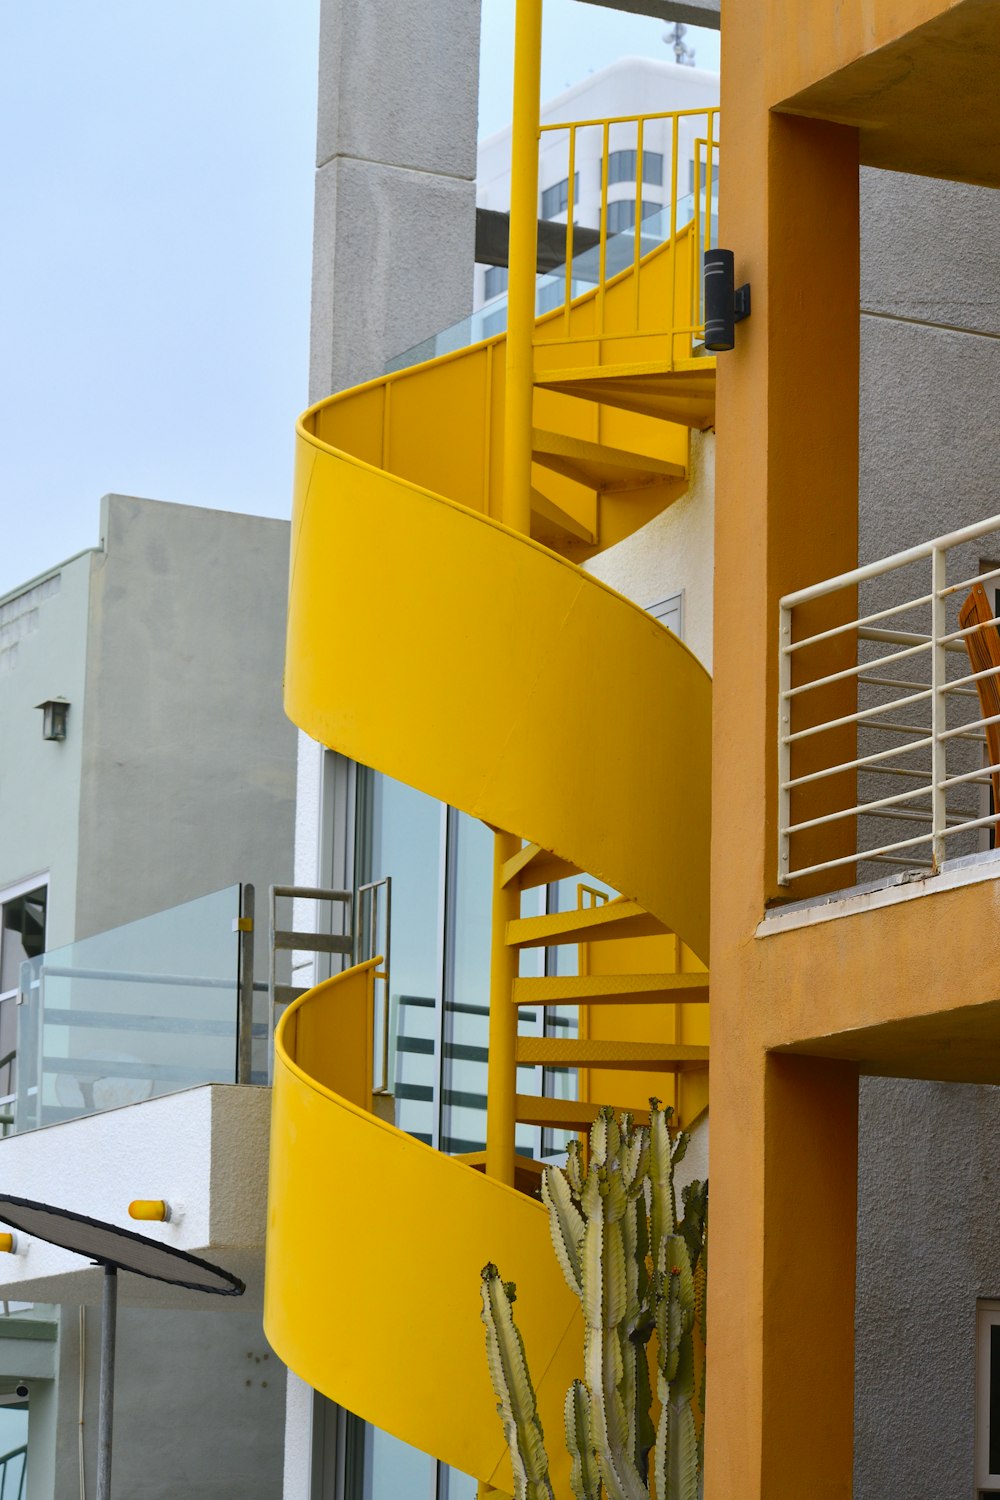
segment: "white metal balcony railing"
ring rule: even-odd
[[[992,847],[1000,789],[1000,610],[1000,516],[996,516],[786,596],[780,602],[778,767],[779,771],[779,883],[785,887],[802,878],[840,870],[845,885],[886,874],[886,866],[931,873],[948,860]]]

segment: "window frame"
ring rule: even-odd
[[[569,201],[569,176],[540,190],[540,216],[542,220],[551,222],[555,216],[568,211]],[[579,203],[580,185],[580,176],[578,168],[574,173],[573,197],[575,206]],[[558,194],[557,199],[551,199],[551,194]],[[550,201],[557,204],[554,208],[549,205]]]
[[[43,952],[48,944],[47,932],[48,926],[49,892],[50,879],[48,871],[20,881],[10,886],[0,889],[0,958],[2,956],[3,930],[3,909],[9,904],[24,896],[45,890],[46,935],[43,947]],[[7,1004],[17,1005],[21,1003],[21,991],[19,982],[14,988],[0,991],[0,1006]],[[0,1092],[0,1109],[12,1103],[16,1097],[16,1073],[12,1080],[15,1086],[8,1092]],[[16,1050],[12,1065],[16,1068]]]
[[[976,1305],[975,1429],[974,1454],[974,1479],[976,1495],[983,1498],[1000,1493],[1000,1472],[991,1473],[989,1467],[991,1376],[991,1329],[996,1327],[1000,1328],[1000,1299],[978,1299]]]

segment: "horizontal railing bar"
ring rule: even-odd
[[[949,693],[958,690],[966,684],[971,683],[1000,674],[1000,666],[992,666],[982,670],[954,680],[954,682],[942,684],[941,693]],[[977,696],[974,692],[972,696]]]
[[[995,824],[1000,818],[1000,810],[986,816],[960,824],[955,827],[947,828],[941,831],[946,837],[956,832],[965,830],[970,831]]]
[[[796,879],[846,865],[853,864],[898,850],[930,842],[932,834],[928,833],[909,839],[878,847],[873,851],[859,850],[852,854],[801,869],[788,872],[788,880]]]
[[[916,769],[897,767],[860,766],[859,770],[860,774],[879,775],[884,776],[893,775],[921,779],[929,778],[931,774],[930,766],[924,769]]]
[[[991,626],[1000,626],[1000,617],[994,616],[985,621],[977,622],[972,625],[947,634],[940,638],[940,643],[947,644],[962,640],[966,637]]]
[[[572,129],[602,127],[606,125],[625,124],[642,122],[646,123],[652,120],[694,117],[709,117],[719,113],[720,106],[705,107],[648,114],[577,120],[560,123],[556,122],[540,124],[539,129],[540,133],[564,131]],[[720,149],[720,142],[716,140],[712,143],[716,149]]]
[[[888,808],[924,795],[930,795],[934,789],[929,782],[926,786],[904,793],[835,811],[797,824],[792,824],[781,830],[783,834],[789,835],[834,822],[853,815],[872,814],[875,809]]]
[[[109,969],[90,969],[61,965],[48,965],[43,961],[38,971],[44,978],[65,978],[122,982],[149,985],[164,985],[197,988],[230,989],[235,991],[238,986],[235,974],[231,979],[197,976],[173,975]],[[266,983],[261,982],[254,988],[267,989]],[[38,988],[37,980],[33,979],[31,988]]]
[[[867,724],[868,720],[880,714],[888,712],[898,707],[924,701],[931,697],[934,690],[927,688],[909,696],[892,700],[887,703],[876,705],[836,719],[792,733],[782,738],[784,743],[790,744],[829,730],[855,723],[877,728],[885,726]],[[928,726],[921,726],[915,732],[923,733]]]
[[[973,735],[973,731],[984,729],[989,726],[1000,723],[1000,714],[978,719],[957,728],[942,730],[937,737],[942,741],[954,738],[979,737]]]
[[[938,591],[938,597],[942,598],[971,587],[978,583],[981,584],[995,578],[1000,578],[1000,566],[965,580],[951,584]]]
[[[787,654],[855,629],[862,635],[862,629],[876,621],[931,603],[933,595],[927,594],[907,601],[902,604],[887,607],[881,610],[828,629],[784,646],[783,651]],[[866,635],[862,638],[877,638]]]
[[[915,726],[907,725],[894,722],[886,722],[884,723],[867,723],[863,726],[866,731],[876,731],[890,733],[912,733],[926,735],[930,727],[929,725]],[[895,706],[891,704],[887,707]]]
[[[984,784],[988,784],[991,773],[1000,773],[1000,763],[996,763],[979,769],[979,770],[949,777],[938,784],[940,789],[945,789],[950,785],[976,781],[980,781]]]
[[[864,662],[789,689],[784,696],[789,699],[811,690],[853,677],[859,678],[874,663]],[[922,646],[912,648],[907,652],[879,658],[879,662],[899,659],[901,655],[909,655],[926,648]],[[914,687],[914,683],[903,684],[908,687]]]
[[[933,822],[932,814],[928,812],[886,809],[869,816],[891,820],[900,820],[922,822]],[[965,820],[975,816],[974,811],[969,809],[961,809],[948,816],[948,824],[964,824]],[[860,816],[866,815],[862,809]]]
[[[907,745],[894,747],[884,752],[878,752],[805,775],[782,783],[782,790],[790,790],[801,785],[854,769],[859,769],[870,764],[909,753],[930,746],[933,742],[929,736],[923,740]]]
[[[930,685],[925,683],[917,684],[899,679],[861,676],[858,680],[859,684],[909,689],[916,685],[925,686]]]
[[[1000,530],[1000,516],[995,516],[975,524],[904,550],[873,563],[862,566],[782,597],[780,601],[781,608],[788,609],[838,590],[885,574],[907,565],[930,557],[937,550],[947,550],[954,546]]]
[[[275,897],[288,898],[298,898],[314,900],[327,900],[341,902],[351,901],[353,896],[351,891],[322,888],[287,886],[274,886],[273,891]]]

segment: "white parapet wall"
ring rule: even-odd
[[[8,1195],[40,1201],[127,1229],[222,1266],[246,1282],[245,1297],[210,1299],[239,1307],[261,1306],[267,1186],[270,1089],[214,1083],[0,1140],[0,1185]],[[17,1234],[14,1253],[0,1255],[0,1298],[47,1303],[94,1303],[100,1300],[102,1272],[84,1258],[24,1234]],[[119,1294],[124,1305],[169,1308],[203,1306],[206,1296],[133,1275],[121,1276]],[[161,1198],[171,1207],[169,1222],[136,1222],[127,1214],[130,1201]]]

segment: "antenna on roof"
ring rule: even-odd
[[[683,39],[687,33],[687,25],[677,22],[663,34],[663,40],[672,46],[676,63],[682,66],[695,66],[695,49],[686,45]]]

